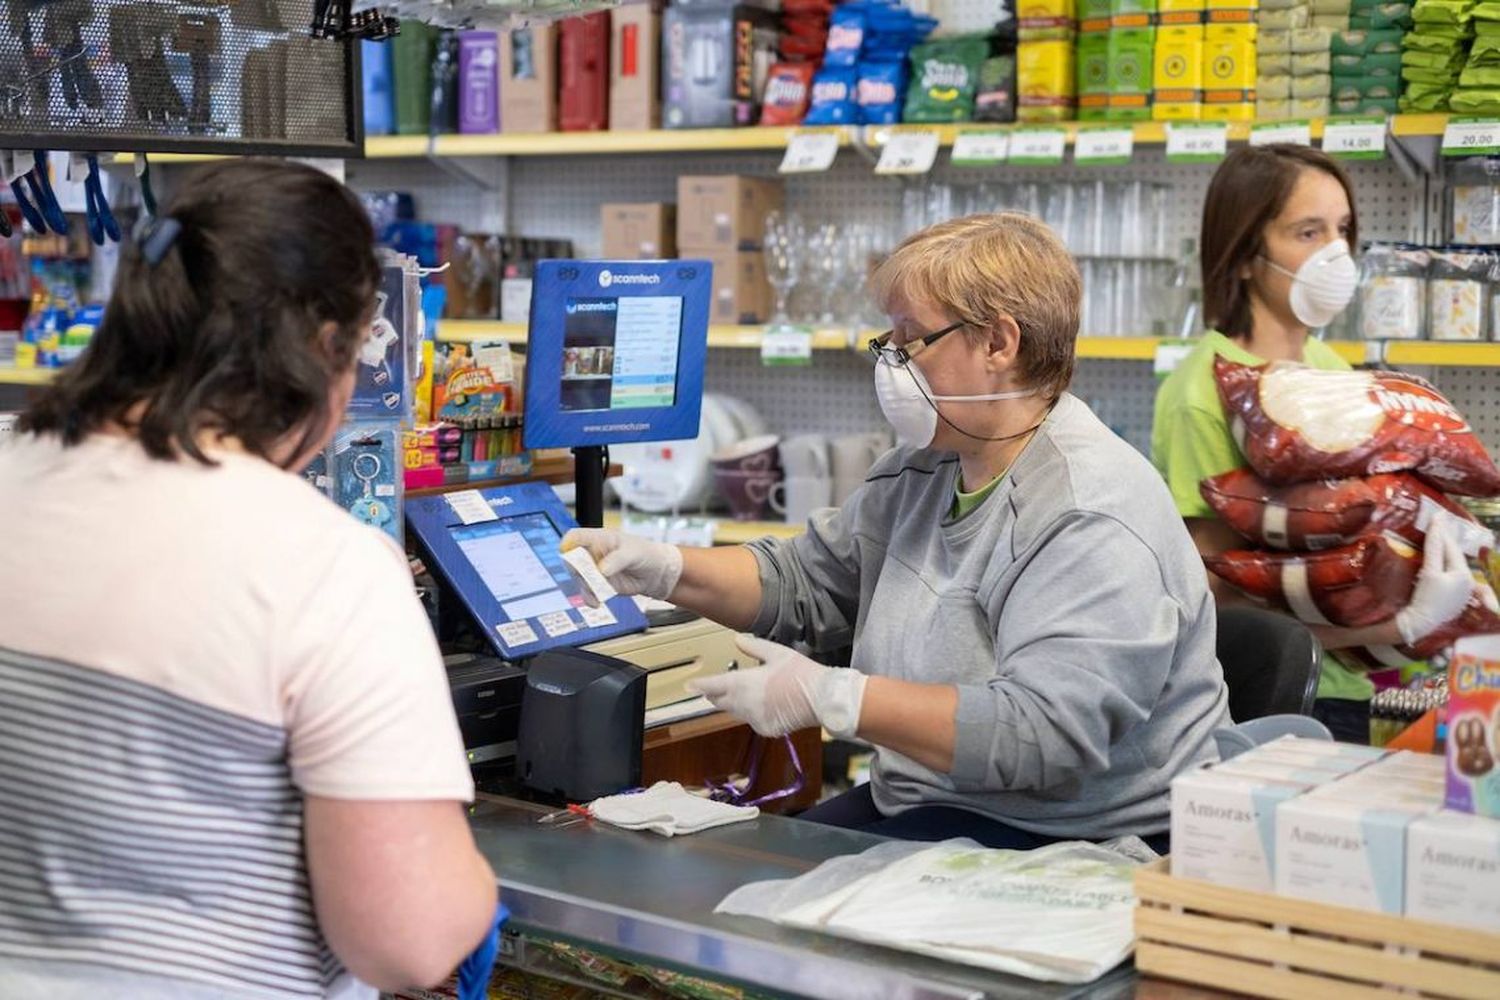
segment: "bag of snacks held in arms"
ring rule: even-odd
[[[1251,366],[1216,358],[1215,373],[1220,395],[1234,437],[1250,466],[1268,482],[1282,484],[1410,470],[1446,492],[1475,496],[1500,495],[1500,472],[1465,419],[1432,385],[1415,376],[1399,372],[1319,370],[1286,363]]]
[[[1199,486],[1202,497],[1229,526],[1254,545],[1275,550],[1316,551],[1349,544],[1364,535],[1390,530],[1416,546],[1423,543],[1426,522],[1440,510],[1466,550],[1492,550],[1494,538],[1464,508],[1414,475],[1402,473],[1281,485],[1270,485],[1245,467],[1205,479]]]

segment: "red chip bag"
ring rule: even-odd
[[[1447,492],[1477,496],[1500,495],[1500,472],[1461,414],[1433,386],[1416,376],[1395,372],[1365,371],[1329,371],[1282,363],[1251,367],[1219,357],[1214,360],[1218,389],[1234,436],[1251,467],[1270,483],[1283,484],[1411,470]]]
[[[762,125],[795,125],[801,122],[809,106],[811,84],[816,68],[810,63],[779,63],[771,68],[764,91],[760,121]]]
[[[1396,535],[1387,533],[1362,538],[1350,545],[1311,553],[1277,553],[1237,550],[1205,558],[1208,569],[1246,593],[1270,605],[1290,612],[1307,624],[1361,627],[1388,620],[1408,601],[1423,557],[1420,551]]]
[[[1462,613],[1413,645],[1354,647],[1335,650],[1331,654],[1341,662],[1356,669],[1377,670],[1403,666],[1408,663],[1427,660],[1460,638],[1467,636],[1500,632],[1500,616],[1486,606],[1481,598],[1476,594]]]
[[[1279,486],[1269,484],[1244,467],[1203,480],[1199,490],[1205,500],[1231,528],[1257,546],[1274,549],[1319,550],[1351,543],[1360,535],[1389,530],[1418,546],[1424,541],[1426,521],[1436,507],[1465,522],[1458,535],[1465,550],[1490,549],[1494,542],[1462,507],[1412,474],[1398,473],[1346,479],[1316,481]],[[1467,532],[1482,532],[1471,545]]]

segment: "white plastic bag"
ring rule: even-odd
[[[984,848],[966,839],[933,844],[898,842],[883,843],[861,854],[833,859],[797,879],[747,884],[723,899],[714,912],[745,915],[1039,980],[1075,983],[1090,982],[1128,957],[1133,949],[1134,869],[1155,856],[1138,838],[1129,838],[1109,847],[1082,842],[1065,842],[1027,852]]]

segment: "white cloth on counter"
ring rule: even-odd
[[[759,809],[752,806],[734,806],[689,793],[679,783],[661,781],[642,792],[602,797],[591,803],[589,809],[595,819],[626,829],[652,831],[668,837],[695,833],[716,827],[754,819],[759,815]]]
[[[1139,864],[1157,857],[1141,840],[1130,836],[1105,846],[1072,840],[1029,851],[989,849],[962,838],[939,843],[885,842],[857,855],[834,858],[796,879],[752,883],[735,890],[715,907],[715,912],[749,916],[1039,980],[1072,983],[1092,982],[1133,953],[1134,873]]]

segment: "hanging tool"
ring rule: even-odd
[[[22,183],[22,177],[28,173],[28,168],[22,167],[20,158],[23,154],[19,151],[4,152],[0,159],[0,165],[3,165],[5,178],[9,183],[21,213],[26,222],[36,233],[45,233],[48,229],[40,211],[25,194],[25,188]]]
[[[101,247],[106,241],[121,242],[121,231],[109,205],[104,190],[97,155],[90,152],[87,156],[88,172],[84,182],[86,199],[86,219],[91,240]]]
[[[46,150],[35,150],[33,154],[33,168],[26,175],[27,184],[36,202],[36,206],[46,223],[41,231],[45,232],[47,227],[59,235],[66,235],[69,230],[69,223],[61,208],[51,183],[48,156]]]

